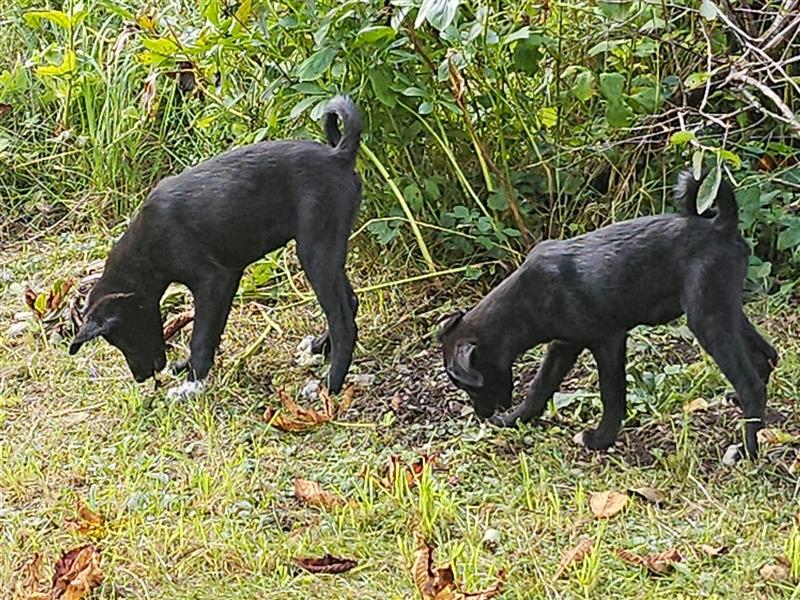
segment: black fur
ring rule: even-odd
[[[766,384],[778,357],[773,347],[761,337],[742,311],[742,288],[747,266],[748,248],[737,227],[737,209],[734,193],[728,181],[721,181],[716,199],[717,212],[697,216],[696,197],[701,181],[684,172],[680,177],[676,192],[684,207],[684,214],[643,217],[618,223],[572,239],[544,241],[532,250],[523,264],[469,312],[452,316],[440,335],[447,374],[456,385],[468,392],[477,414],[485,418],[512,404],[512,364],[521,353],[539,343],[552,342],[523,404],[507,415],[494,417],[495,424],[508,426],[538,418],[583,349],[588,348],[597,361],[604,412],[598,428],[585,432],[584,443],[591,449],[605,449],[614,443],[626,411],[625,345],[628,330],[640,324],[664,324],[685,313],[691,329],[734,386],[746,419],[746,449],[750,456],[757,456],[757,432],[763,425],[766,396]]]
[[[330,390],[338,391],[348,370],[357,334],[355,319],[357,301],[344,270],[349,234],[361,201],[361,181],[354,169],[361,131],[361,117],[350,99],[336,96],[325,109],[325,129],[330,147],[311,141],[262,142],[229,151],[158,183],[121,239],[111,249],[103,275],[90,294],[85,315],[86,323],[69,346],[72,355],[88,340],[101,335],[123,352],[135,379],[141,382],[166,366],[159,301],[170,282],[181,282],[193,292],[196,310],[190,356],[177,367],[188,369],[190,380],[203,380],[209,371],[244,267],[295,238],[298,256],[327,317],[329,330],[315,342],[315,350],[331,344]],[[337,118],[343,123],[343,133],[336,127]]]

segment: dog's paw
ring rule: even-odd
[[[572,439],[576,442],[579,438],[581,444],[588,449],[600,451],[607,450],[613,446],[616,440],[616,438],[603,433],[597,429],[592,429],[579,433]]]
[[[517,426],[517,421],[518,417],[513,413],[509,414],[492,415],[489,419],[490,424],[499,427],[505,428],[509,428]]]
[[[168,389],[166,396],[168,400],[173,401],[177,400],[182,401],[191,399],[199,395],[203,390],[206,384],[202,381],[186,381],[186,382]]]
[[[314,401],[318,399],[321,386],[321,381],[317,379],[309,379],[301,390],[299,395],[301,400],[308,401]]]
[[[316,366],[322,364],[323,360],[323,356],[320,354],[315,354],[313,351],[315,339],[315,336],[310,335],[303,338],[296,348],[295,353],[295,363],[302,367]]]
[[[744,457],[743,444],[731,444],[726,450],[722,458],[722,463],[728,466],[733,465],[740,461]]]
[[[583,447],[586,447],[585,438],[585,436],[586,432],[580,431],[573,436],[572,441],[576,444]]]

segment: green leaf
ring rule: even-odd
[[[423,202],[423,198],[421,190],[416,183],[412,183],[404,188],[403,193],[406,200],[411,207],[417,209],[421,209]]]
[[[140,41],[144,47],[154,53],[168,57],[174,55],[179,49],[177,44],[173,40],[165,38],[144,38]]]
[[[503,45],[506,45],[518,40],[528,39],[530,36],[530,26],[524,26],[518,30],[506,36],[503,41]]]
[[[704,151],[701,149],[694,151],[692,158],[693,176],[696,180],[700,178],[702,174],[702,170]]]
[[[696,139],[694,132],[690,131],[681,131],[673,133],[670,139],[670,143],[673,145],[681,145]]]
[[[600,89],[605,98],[611,101],[621,100],[625,83],[625,77],[620,73],[600,73]]]
[[[65,75],[74,72],[77,64],[75,53],[71,50],[70,50],[65,53],[61,65],[50,65],[40,66],[36,68],[36,74],[44,77]]]
[[[417,29],[426,21],[433,27],[439,31],[446,29],[452,22],[457,12],[459,4],[459,0],[423,0],[413,27]]]
[[[736,168],[741,168],[742,162],[741,158],[733,152],[725,149],[718,149],[718,156],[722,159],[727,161]]]
[[[542,57],[542,53],[540,49],[542,38],[538,36],[532,36],[518,43],[514,49],[513,58],[514,63],[517,69],[529,75],[533,75],[538,71],[539,63]]]
[[[633,119],[633,111],[624,101],[621,100],[617,101],[608,101],[605,114],[606,120],[611,127],[617,128],[629,126]]]
[[[780,251],[797,248],[800,244],[800,220],[797,220],[788,227],[779,233],[777,244],[777,249]]]
[[[419,105],[418,110],[418,114],[423,115],[430,114],[433,110],[433,104],[428,101],[424,101]]]
[[[318,79],[331,65],[336,54],[335,48],[327,47],[314,53],[301,63],[297,69],[296,74],[300,81],[312,81]]]
[[[553,127],[557,124],[558,116],[556,108],[552,107],[545,107],[537,110],[537,115],[540,121],[545,128],[549,129]]]
[[[234,35],[239,33],[241,30],[243,25],[246,24],[251,12],[252,5],[251,0],[242,0],[234,14],[233,25],[231,30]]]
[[[24,18],[27,24],[32,27],[37,26],[42,20],[46,20],[68,31],[72,26],[72,20],[69,15],[62,11],[58,10],[36,10],[32,11],[29,11],[24,14]]]
[[[391,88],[392,80],[386,68],[374,68],[369,71],[368,75],[371,86],[379,102],[390,108],[396,106],[397,99],[395,93]]]
[[[684,82],[685,87],[690,90],[697,88],[705,84],[709,77],[709,72],[697,72],[688,76]]]
[[[369,26],[362,29],[357,33],[356,40],[361,43],[371,44],[383,40],[393,39],[396,35],[396,31],[391,27],[387,26]]]
[[[625,17],[630,10],[631,2],[627,1],[616,0],[612,1],[602,1],[598,3],[601,11],[607,18],[614,19],[621,19]]]
[[[316,102],[321,98],[318,96],[310,96],[303,99],[296,104],[291,110],[289,116],[290,119],[294,119],[298,117],[303,113]]]
[[[418,87],[412,87],[405,88],[402,92],[403,95],[409,97],[423,97],[427,94],[424,90]]]
[[[715,4],[710,0],[702,0],[700,5],[699,12],[701,16],[708,20],[712,20],[716,19],[718,10]]]
[[[702,182],[698,191],[696,203],[697,205],[697,213],[701,214],[707,210],[715,201],[721,180],[721,163],[718,163],[712,172],[710,172]]]
[[[492,209],[496,211],[502,211],[508,208],[508,201],[507,196],[504,190],[499,189],[490,194],[487,201],[487,205]]]
[[[573,92],[577,99],[583,102],[585,102],[595,95],[595,81],[594,74],[588,70],[582,70],[577,74],[573,88]]]

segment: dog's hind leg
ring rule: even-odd
[[[746,422],[745,427],[745,447],[748,455],[752,458],[756,458],[758,450],[757,432],[762,428],[766,402],[766,385],[753,363],[750,352],[750,348],[754,341],[744,329],[740,310],[721,303],[719,295],[709,294],[709,298],[704,302],[700,294],[687,307],[688,324],[697,337],[702,347],[712,356],[722,372],[733,386],[739,399]]]
[[[750,358],[753,365],[765,385],[768,384],[771,374],[778,362],[778,354],[771,344],[764,339],[749,320],[743,312],[740,315],[740,321],[741,331],[746,342]],[[726,397],[741,407],[741,403],[735,391],[729,393]]]
[[[544,411],[548,401],[557,390],[563,379],[573,366],[583,348],[582,346],[558,340],[550,344],[544,359],[529,388],[525,401],[510,413],[493,417],[490,421],[496,425],[506,427],[514,426],[519,421],[524,423],[539,418]]]
[[[312,340],[310,348],[310,352],[313,354],[322,354],[326,356],[330,353],[330,335],[327,328],[322,334]],[[350,284],[349,280],[345,279],[348,288],[351,307],[354,317],[357,313],[358,307],[358,300]]]
[[[595,429],[584,432],[582,436],[582,442],[587,448],[595,450],[602,450],[611,446],[616,440],[627,409],[626,394],[626,370],[625,365],[627,332],[621,332],[613,335],[590,347],[598,367],[601,398],[603,406],[603,413],[599,426]]]
[[[357,335],[353,305],[351,298],[352,288],[344,271],[345,256],[343,251],[340,255],[328,248],[321,250],[298,239],[298,256],[305,272],[326,315],[331,346],[331,364],[328,376],[328,387],[331,392],[339,393],[350,365]]]

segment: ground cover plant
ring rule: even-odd
[[[797,598],[800,580],[798,358],[798,165],[798,7],[796,2],[481,2],[446,0],[275,2],[266,0],[139,3],[110,0],[51,2],[4,3],[0,16],[0,593],[1,598],[675,598]],[[740,426],[739,411],[725,400],[728,384],[682,323],[634,331],[629,342],[629,413],[619,442],[610,453],[590,454],[570,441],[600,414],[596,368],[584,355],[538,425],[500,431],[479,422],[442,371],[435,335],[437,320],[455,308],[469,306],[520,261],[529,246],[542,238],[570,236],[627,217],[675,209],[669,192],[678,168],[723,167],[737,186],[742,228],[752,248],[746,312],[781,353],[770,387],[763,456],[757,463],[722,464],[724,449]],[[296,345],[323,322],[291,246],[253,265],[244,276],[207,393],[190,402],[167,402],[162,388],[134,385],[119,354],[101,343],[76,358],[66,352],[81,306],[109,248],[156,180],[226,149],[261,139],[322,136],[317,117],[334,93],[350,93],[365,113],[365,132],[358,163],[366,187],[347,265],[361,301],[357,350],[349,390],[324,402],[301,392],[327,368],[297,356]],[[175,285],[163,299],[171,359],[185,354],[191,328],[191,297]],[[542,358],[539,349],[526,354],[517,371],[519,398]]]

